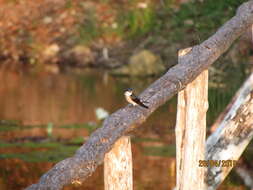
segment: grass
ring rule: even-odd
[[[45,151],[35,151],[27,153],[12,153],[2,154],[0,155],[0,159],[14,158],[18,158],[28,162],[58,162],[64,159],[65,158],[72,156],[78,148],[78,146],[61,146],[56,149],[52,149]]]
[[[168,146],[152,147],[144,147],[144,153],[145,155],[154,156],[171,157],[175,157],[176,152],[176,148],[175,145],[168,145]]]
[[[14,148],[13,151],[18,147],[28,149],[28,150],[32,149],[31,152],[23,153],[3,153],[0,155],[0,159],[13,158],[18,158],[28,162],[57,162],[65,158],[73,155],[77,149],[84,141],[83,137],[77,137],[65,143],[56,141],[53,137],[45,140],[47,141],[39,142],[35,142],[31,141],[10,143],[4,141],[0,141],[0,148],[4,150],[5,149],[10,149]],[[4,132],[12,130],[21,130],[33,127],[33,126],[21,126],[16,123],[10,122],[2,122],[2,125],[0,125],[0,131]],[[91,132],[98,127],[90,124],[73,124],[69,125],[60,126],[60,128],[65,128],[69,129],[76,128],[74,129],[84,128]],[[37,150],[40,148],[45,148],[45,150]],[[47,127],[47,125],[42,125],[41,127]],[[34,126],[35,127],[39,126]]]
[[[60,126],[60,128],[73,129],[79,129],[84,128],[82,129],[87,129],[89,133],[90,133],[96,129],[100,127],[101,126],[94,125],[87,123],[85,124],[76,124],[66,125]]]
[[[65,145],[60,142],[49,142],[51,141],[45,142],[40,142],[42,143],[35,142],[15,143],[9,143],[2,141],[0,141],[0,148],[8,148],[8,149],[16,147],[20,147],[30,149],[32,148],[34,151],[23,153],[1,153],[0,158],[1,159],[14,158],[18,158],[28,162],[57,162],[67,157],[72,156],[79,147],[78,145]],[[41,150],[35,151],[39,148],[44,148],[47,150]],[[77,142],[76,138],[75,140],[74,138],[74,142]]]
[[[84,142],[84,137],[80,136],[78,137],[73,138],[75,139],[70,140],[70,143],[73,144],[77,144],[77,145],[85,143]]]
[[[18,158],[28,162],[57,162],[65,158],[73,155],[80,144],[82,144],[84,141],[83,137],[79,137],[73,138],[73,139],[65,143],[56,141],[52,138],[42,142],[35,142],[31,141],[11,143],[3,141],[0,141],[0,148],[3,149],[8,149],[20,147],[24,148],[30,150],[28,149],[36,150],[40,148],[44,148],[47,150],[39,151],[33,151],[26,153],[3,153],[0,155],[0,159],[11,158]],[[9,125],[6,125],[6,121],[3,126],[0,126],[0,130],[4,132],[11,130],[20,130],[30,128],[34,127],[32,126],[21,126],[15,123],[9,123]],[[71,125],[64,125],[59,127],[61,128],[65,128],[69,129],[76,128],[74,129],[84,128],[88,130],[90,132],[97,128],[98,127],[90,124],[73,124]],[[47,127],[47,125],[42,125],[38,127]],[[71,145],[66,145],[66,144],[70,144]]]
[[[18,147],[33,148],[58,148],[63,145],[62,144],[58,142],[42,142],[40,143],[36,142],[32,142],[16,143],[8,143],[4,141],[0,141],[0,148],[14,147]]]
[[[10,124],[0,123],[0,132],[4,132],[16,130],[22,130],[34,128],[36,127],[37,128],[45,128],[48,126],[46,125],[30,126],[22,126],[19,124]]]
[[[12,125],[8,125],[0,124],[0,132],[1,132],[11,131],[16,130],[21,128],[18,126]]]
[[[18,122],[7,121],[3,121],[5,122],[0,122],[0,132],[4,132],[16,130],[23,130],[35,128],[48,128],[50,125],[53,129],[54,128],[56,127],[51,123],[46,124],[46,125],[28,126],[23,126],[17,123]],[[86,129],[90,132],[94,131],[96,129],[101,126],[99,126],[94,124],[85,123],[83,124],[71,124],[59,126],[60,128],[75,129],[82,129],[80,128]]]

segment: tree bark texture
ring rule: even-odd
[[[131,140],[129,136],[123,136],[116,142],[110,152],[109,152],[105,154],[104,163],[104,182],[105,190],[132,190],[133,188],[133,174],[132,161]]]
[[[177,115],[176,132],[176,139],[177,173],[177,190],[188,190],[190,186],[192,188],[190,189],[203,190],[204,186],[204,167],[199,167],[199,160],[204,160],[206,131],[206,114],[208,107],[208,71],[206,70],[199,75],[192,83],[188,84],[184,90],[179,92],[178,97]],[[179,64],[180,62],[180,56],[179,58]]]
[[[216,189],[219,184],[223,181],[235,164],[235,161],[238,160],[242,153],[253,137],[253,73],[251,75],[237,93],[237,97],[223,121],[219,125],[215,132],[207,139],[206,146],[206,160],[217,161],[221,163],[217,166],[209,166],[206,175],[205,184],[207,189],[211,190]]]
[[[143,109],[139,107],[127,106],[118,110],[105,120],[102,127],[93,132],[87,142],[78,149],[75,155],[58,163],[51,169],[41,177],[38,183],[30,186],[26,189],[47,190],[58,190],[71,183],[76,180],[81,182],[83,181],[94,172],[98,165],[102,163],[105,155],[112,147],[115,142],[121,137],[145,121],[149,115],[171,98],[174,95],[181,90],[189,83],[193,81],[200,73],[206,69],[223,53],[227,50],[230,46],[247,28],[253,24],[253,2],[252,0],[241,5],[238,10],[236,15],[228,21],[211,37],[199,45],[194,46],[182,59],[181,63],[176,65],[168,71],[160,78],[148,87],[140,96],[140,98],[148,102],[149,109]]]

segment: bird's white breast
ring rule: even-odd
[[[130,96],[125,93],[125,97],[127,101],[131,104],[135,106],[136,105],[137,105],[131,98]]]
[[[132,94],[132,92],[127,91],[123,94],[126,96],[129,96],[129,98]]]

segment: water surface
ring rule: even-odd
[[[111,113],[127,105],[123,95],[124,90],[129,87],[133,87],[137,94],[143,90],[155,80],[155,78],[119,78],[110,76],[105,73],[87,71],[79,74],[60,74],[56,75],[44,73],[37,74],[17,72],[0,71],[0,161],[0,190],[18,190],[37,182],[41,175],[50,169],[57,162],[67,157],[72,156],[75,152],[95,129],[101,126],[102,121],[98,120],[95,112],[97,108],[102,108]],[[134,171],[134,189],[138,190],[157,189],[172,189],[175,185],[175,139],[174,132],[176,113],[176,97],[168,102],[157,110],[147,121],[131,133]],[[103,190],[103,170],[101,165],[93,175],[86,180],[84,184],[80,186],[71,185],[63,189],[70,189]],[[221,189],[229,187],[231,183],[226,183]],[[236,186],[240,188],[241,184]]]

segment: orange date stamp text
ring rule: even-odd
[[[199,167],[234,167],[236,164],[237,160],[199,160]]]

